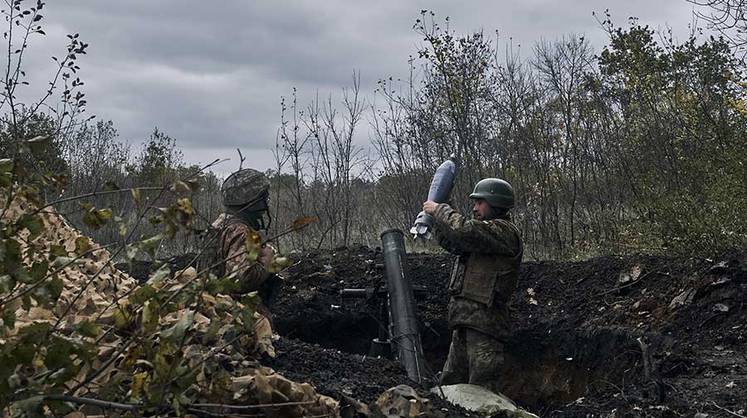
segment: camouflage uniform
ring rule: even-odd
[[[213,234],[209,237],[214,254],[204,257],[218,259],[209,265],[219,265],[212,271],[219,277],[236,273],[239,286],[238,293],[242,294],[257,291],[265,304],[269,302],[279,288],[279,277],[267,271],[264,265],[258,260],[250,260],[246,251],[246,242],[248,237],[259,233],[264,227],[263,214],[267,212],[270,182],[264,174],[256,170],[248,168],[233,173],[222,183],[221,192],[225,212],[212,225]],[[259,311],[268,317],[269,313],[264,304],[259,306]]]
[[[252,261],[247,258],[245,242],[248,236],[257,233],[255,229],[235,216],[223,213],[212,225],[219,232],[217,246],[219,260],[225,260],[221,269],[222,276],[237,272],[240,287],[239,293],[246,293],[260,290],[262,286],[272,274],[266,271],[265,267],[257,260]]]
[[[452,339],[449,354],[441,376],[441,384],[471,383],[479,385],[498,392],[498,374],[504,360],[504,350],[503,343],[510,333],[509,306],[511,296],[515,289],[523,250],[519,230],[507,219],[494,219],[485,221],[464,218],[447,204],[438,204],[434,213],[436,238],[441,246],[458,257],[451,274],[449,289],[451,298],[448,309],[449,326],[452,331]]]

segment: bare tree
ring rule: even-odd
[[[747,54],[747,0],[686,0],[689,2],[710,9],[710,12],[703,12],[697,11],[695,15],[706,21],[709,27],[716,30],[729,40],[733,46],[740,55],[743,65]]]

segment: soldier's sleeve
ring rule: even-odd
[[[246,292],[257,291],[270,275],[260,262],[250,260],[246,252],[246,229],[237,225],[226,233],[225,253],[226,257],[225,265],[227,274],[238,272],[238,280],[241,286],[241,291]]]
[[[436,235],[439,243],[448,251],[457,254],[471,253],[475,252],[482,253],[491,253],[514,256],[521,252],[519,238],[514,230],[507,225],[499,222],[492,222],[469,219],[461,215],[447,204],[439,204],[434,213]]]

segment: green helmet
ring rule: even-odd
[[[223,183],[221,187],[221,194],[224,206],[231,207],[244,207],[248,205],[254,206],[256,203],[263,202],[268,195],[270,184],[268,179],[262,172],[252,169],[243,169],[231,174]]]
[[[504,180],[496,178],[487,178],[479,181],[475,186],[473,192],[468,196],[472,199],[484,199],[490,206],[498,208],[509,209],[514,206],[514,193],[511,185]]]

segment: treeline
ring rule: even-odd
[[[425,42],[409,61],[409,79],[380,79],[374,99],[363,99],[357,74],[338,102],[329,97],[299,105],[295,93],[282,101],[275,151],[275,168],[270,170],[272,234],[282,231],[293,219],[311,214],[320,220],[300,233],[282,237],[281,250],[327,248],[357,244],[377,245],[380,231],[393,226],[407,230],[426,196],[430,177],[437,166],[452,154],[458,158],[459,174],[451,202],[466,214],[472,208],[466,197],[479,178],[498,176],[512,182],[518,199],[513,215],[525,238],[528,258],[568,257],[640,251],[712,252],[747,244],[747,175],[744,152],[747,147],[744,68],[724,39],[691,36],[682,43],[633,21],[625,28],[615,28],[608,16],[602,23],[609,35],[609,44],[596,54],[582,36],[569,35],[559,40],[538,42],[526,57],[479,32],[461,36],[439,26],[432,13],[424,12],[413,27]],[[175,140],[157,129],[136,151],[120,142],[113,122],[79,120],[86,101],[78,96],[67,115],[48,115],[20,106],[2,120],[0,143],[4,155],[17,156],[14,139],[49,134],[53,137],[34,166],[50,175],[64,173],[64,196],[45,196],[46,200],[64,200],[59,209],[101,243],[113,243],[132,231],[122,231],[122,224],[138,225],[144,236],[160,227],[137,218],[136,205],[157,206],[166,197],[161,187],[181,180],[199,181],[201,188],[191,193],[196,229],[204,229],[220,212],[220,180],[208,168],[184,164]],[[83,195],[96,207],[111,207],[118,222],[90,230],[82,220],[91,209],[72,197]],[[162,256],[194,250],[201,244],[193,238],[163,242]]]
[[[669,33],[659,34],[633,20],[627,28],[615,28],[608,17],[602,22],[609,35],[609,44],[596,55],[583,37],[570,35],[556,41],[537,43],[527,59],[509,47],[504,50],[480,32],[459,36],[438,26],[432,13],[424,12],[413,28],[423,37],[424,46],[411,61],[409,80],[381,79],[374,105],[362,105],[356,83],[343,93],[342,110],[336,110],[331,101],[315,101],[301,110],[294,101],[284,109],[277,150],[278,167],[287,174],[279,181],[277,213],[283,222],[308,211],[320,216],[321,222],[293,245],[307,246],[315,241],[338,246],[364,239],[374,243],[381,228],[394,226],[408,229],[425,198],[430,177],[437,166],[453,153],[461,165],[452,202],[467,214],[470,209],[466,196],[478,179],[495,175],[511,181],[518,196],[514,217],[526,240],[529,257],[564,257],[611,252],[658,251],[712,252],[747,243],[747,201],[745,81],[739,64],[726,41],[720,38],[700,39],[694,35],[678,44]],[[365,155],[352,139],[356,129],[362,130],[362,112],[370,126],[374,155]]]

